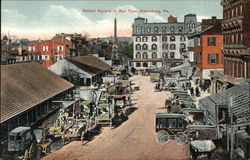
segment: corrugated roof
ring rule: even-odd
[[[94,56],[90,55],[91,56],[87,56],[71,57],[65,58],[66,60],[80,68],[86,72],[87,72],[92,75],[95,75],[104,71],[112,67],[98,58]]]
[[[230,98],[233,97],[233,104],[232,111],[234,116],[236,116],[237,120],[237,122],[243,121],[241,120],[250,122],[250,86],[249,82],[244,82],[231,88],[225,90],[213,95],[207,97],[200,100],[199,103],[199,104],[211,114],[215,117],[215,105],[230,105]]]
[[[0,121],[1,123],[17,115],[50,98],[74,86],[73,85],[55,74],[47,69],[36,62],[31,62],[27,63],[21,63],[6,65],[1,65],[1,117]]]

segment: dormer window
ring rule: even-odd
[[[174,26],[171,26],[170,28],[170,32],[173,33],[174,33]]]
[[[147,33],[150,33],[151,32],[151,28],[149,27],[147,27],[146,31],[147,29]]]
[[[166,27],[164,27],[166,26],[162,27],[162,32],[165,33],[166,33]]]
[[[141,33],[142,27],[139,25],[136,26],[136,31],[137,33]]]
[[[158,27],[154,27],[154,33],[158,33],[159,32],[159,28]]]

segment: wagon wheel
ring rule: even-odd
[[[176,143],[182,145],[188,142],[188,138],[184,132],[179,132],[175,135],[175,139]]]
[[[162,130],[156,133],[156,138],[155,136],[157,143],[158,141],[158,143],[163,145],[168,143],[170,139],[170,137],[168,133],[166,131]]]
[[[36,159],[37,157],[37,150],[36,143],[32,143],[29,149],[29,159]]]
[[[90,101],[95,102],[97,98],[97,95],[95,91],[93,90],[91,90],[89,94],[89,100],[92,100]]]
[[[29,158],[29,152],[27,148],[24,153],[23,159],[26,160],[30,159]]]

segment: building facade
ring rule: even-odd
[[[224,58],[224,74],[231,76],[235,78],[250,78],[250,21],[250,0],[221,0],[221,4],[223,7],[223,19],[222,26],[224,38],[224,46],[223,50]]]
[[[223,73],[224,69],[223,68],[223,57],[222,53],[223,41],[223,37],[221,27],[221,19],[216,19],[216,17],[212,17],[212,19],[206,19],[202,20],[203,29],[199,32],[201,33],[196,33],[190,37],[194,38],[194,61],[195,65],[199,68],[201,72],[201,76],[200,79],[205,80],[211,80],[211,79],[210,75],[211,71],[217,71]]]
[[[184,16],[184,22],[177,22],[177,18],[172,16],[168,17],[168,22],[158,23],[151,23],[147,22],[147,19],[141,17],[135,18],[134,23],[132,27],[133,31],[132,35],[133,37],[133,55],[134,67],[137,69],[143,69],[163,67],[164,64],[167,64],[164,62],[172,62],[173,65],[177,65],[177,64],[182,62],[184,55],[187,55],[189,42],[186,36],[192,33],[194,28],[196,28],[199,24],[197,21],[195,14],[189,14]]]
[[[64,58],[66,55],[66,45],[64,44],[55,43],[51,41],[45,41],[43,42],[42,42],[30,44],[27,45],[27,50],[28,54],[33,55],[40,55],[39,61],[40,60],[41,60],[44,67],[48,67],[50,66],[60,59]],[[32,60],[32,57],[31,58]]]

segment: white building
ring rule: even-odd
[[[133,57],[134,67],[137,69],[158,68],[169,62],[174,66],[182,63],[184,54],[185,55],[189,56],[190,60],[194,59],[193,58],[192,51],[189,53],[188,47],[194,43],[188,40],[187,35],[193,33],[193,29],[197,27],[199,24],[196,19],[196,15],[192,14],[189,14],[184,16],[184,22],[177,22],[176,18],[172,16],[168,17],[168,22],[158,23],[148,23],[147,19],[139,17],[135,18],[133,26],[132,25],[133,31]]]

